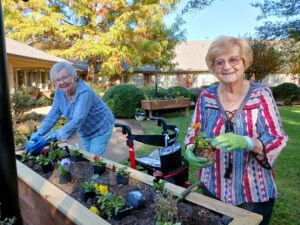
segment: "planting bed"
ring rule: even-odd
[[[128,185],[119,185],[116,181],[115,173],[108,169],[105,173],[98,177],[96,181],[101,184],[107,184],[109,188],[109,191],[117,195],[120,195],[126,198],[128,191],[133,190],[138,190],[145,196],[146,200],[145,207],[132,211],[130,214],[119,221],[111,219],[108,223],[115,224],[134,224],[138,225],[142,224],[147,225],[153,225],[156,218],[154,207],[154,204],[151,200],[150,189],[150,185],[144,183],[135,179],[130,178]],[[56,169],[52,172],[44,174],[41,168],[38,164],[24,163],[26,165],[42,176],[50,182],[65,192],[88,208],[93,204],[90,198],[87,202],[82,201],[80,197],[80,190],[79,185],[93,176],[93,170],[91,162],[87,161],[82,161],[78,162],[72,162],[70,168],[73,178],[71,183],[65,184],[59,184],[59,177]],[[198,224],[209,225],[214,224],[216,225],[221,224],[221,217],[216,213],[191,203],[184,201],[178,202],[179,214],[179,221],[183,224],[195,225]]]
[[[54,202],[59,209],[64,205],[64,209],[54,210],[63,212],[69,217],[68,222],[66,219],[60,224],[138,224],[152,225],[155,223],[156,215],[154,208],[154,204],[150,199],[150,189],[153,181],[153,177],[138,171],[129,168],[130,176],[130,180],[128,185],[121,185],[117,184],[115,174],[111,169],[114,165],[119,168],[124,166],[106,159],[107,168],[105,173],[98,177],[97,182],[101,184],[107,184],[110,192],[126,197],[128,191],[137,189],[146,197],[146,203],[143,208],[134,210],[126,217],[119,221],[113,219],[105,221],[88,210],[92,204],[91,199],[84,203],[80,198],[80,193],[79,184],[89,180],[93,174],[93,169],[92,164],[89,160],[94,156],[83,152],[88,160],[80,162],[72,162],[70,168],[73,178],[71,183],[65,184],[60,184],[57,169],[44,175],[39,165],[26,163],[26,168],[31,167],[33,171],[41,175],[45,181],[36,186],[42,186],[40,191],[43,198]],[[178,201],[179,219],[179,223],[192,225],[195,224],[209,225],[214,224],[221,224],[221,216],[226,215],[235,219],[229,224],[259,224],[260,216],[237,208],[192,192],[185,198],[189,201]],[[49,186],[53,190],[56,188],[47,184],[47,180],[72,198],[64,197],[57,203],[56,203],[57,197],[53,197],[53,191],[49,193],[42,188]],[[18,164],[19,183],[26,182],[33,182],[34,178],[27,177],[31,170],[28,170],[25,177],[19,173],[22,169],[25,171],[25,166],[21,163]],[[183,188],[167,182],[165,187],[173,194],[177,195],[184,190]],[[83,206],[78,210],[78,204]],[[29,199],[23,199],[24,203]],[[26,196],[21,196],[21,198],[30,197]],[[30,203],[37,204],[38,208],[40,203]],[[84,218],[85,215],[90,218]],[[34,225],[39,223],[30,223]],[[98,221],[97,223],[92,221]]]

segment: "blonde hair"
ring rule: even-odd
[[[237,38],[228,36],[220,36],[211,44],[208,50],[205,60],[210,72],[213,73],[213,68],[214,60],[221,54],[229,50],[234,46],[235,46],[239,47],[240,51],[240,55],[242,58],[244,63],[245,69],[249,68],[253,61],[253,53],[251,48],[247,40],[241,38]]]

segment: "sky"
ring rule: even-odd
[[[203,40],[207,39],[212,40],[216,39],[219,35],[226,35],[238,37],[247,34],[254,36],[255,32],[255,27],[263,23],[255,18],[260,14],[260,10],[251,6],[249,2],[254,2],[259,0],[214,0],[212,4],[204,9],[191,13],[184,16],[186,23],[183,27],[187,32],[187,40]],[[187,2],[187,0],[181,0],[181,2],[178,6],[178,10],[182,9]],[[169,16],[166,20],[167,23],[173,21],[176,13],[173,15]]]

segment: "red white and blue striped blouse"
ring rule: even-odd
[[[262,156],[257,156],[261,163],[256,160],[252,152],[242,151],[236,151],[226,154],[219,150],[215,150],[215,161],[214,165],[209,167],[200,169],[199,174],[199,178],[213,195],[224,202],[236,205],[246,202],[264,202],[277,197],[277,190],[274,178],[274,172],[272,167],[270,170],[264,168],[261,164],[268,164],[272,166],[282,150],[287,144],[288,138],[282,127],[278,110],[270,89],[262,84],[251,82],[249,90],[244,100],[233,119],[233,125],[234,133],[239,135],[253,137],[260,139],[265,147],[266,157]],[[188,133],[185,139],[185,144],[194,143],[194,137],[198,136],[199,132],[205,132],[207,138],[213,138],[225,132],[226,114],[218,98],[217,89],[218,85],[214,85],[200,93],[190,125],[188,129]],[[229,162],[229,156],[233,166],[230,178],[224,178],[224,174]],[[200,128],[193,128],[197,122],[200,122]]]

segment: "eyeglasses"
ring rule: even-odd
[[[228,64],[232,65],[230,66],[235,66],[239,64],[241,59],[243,59],[239,56],[233,56],[231,57],[227,60]],[[213,64],[218,70],[223,69],[223,68],[225,65],[226,61],[223,59],[217,59],[219,60],[215,60]]]
[[[64,75],[66,76],[62,76],[60,79],[56,79],[55,78],[54,83],[58,84],[62,82],[65,83],[68,81],[71,76],[72,75]]]

